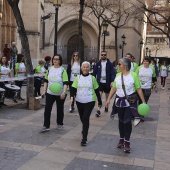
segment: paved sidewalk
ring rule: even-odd
[[[51,121],[51,130],[47,133],[39,133],[39,129],[42,127],[43,123],[44,101],[42,99],[42,107],[40,110],[34,111],[27,110],[25,102],[21,102],[18,104],[11,103],[10,99],[5,101],[9,106],[0,110],[0,170],[80,170],[170,170],[170,98],[170,79],[167,79],[167,82],[165,90],[159,89],[158,93],[153,92],[149,102],[151,109],[151,113],[146,117],[146,121],[133,128],[131,139],[132,152],[129,154],[125,154],[122,149],[117,149],[116,145],[119,138],[117,115],[114,120],[109,120],[110,113],[103,113],[100,118],[95,118],[96,107],[95,107],[91,116],[89,133],[88,138],[89,142],[86,147],[80,147],[81,137],[81,125],[77,111],[77,110],[73,113],[69,113],[69,96],[65,104],[65,109],[64,128],[60,130],[56,130],[56,106],[53,107]],[[22,90],[22,94],[25,95],[25,86]],[[111,111],[111,106],[109,110]]]

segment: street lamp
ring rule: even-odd
[[[142,40],[140,42],[140,51],[139,62],[139,66],[141,64],[141,60],[142,50],[143,43],[144,44]]]
[[[60,7],[62,2],[60,1],[62,0],[53,0],[53,6],[55,6],[55,24],[54,39],[54,55],[58,54],[57,53],[57,38],[58,34],[57,36],[58,28],[58,13],[59,7]]]
[[[151,57],[151,50],[149,50],[149,57]]]
[[[126,45],[125,40],[126,38],[125,35],[121,36],[122,42],[122,43],[119,47],[121,50],[122,48],[122,59],[123,57],[124,53],[123,55],[124,51],[124,46]]]
[[[108,27],[108,22],[107,24],[105,20],[102,25],[103,29],[104,41],[103,47],[103,51],[105,51],[105,38],[108,33],[107,29]]]
[[[148,57],[148,52],[149,48],[147,46],[146,48],[146,57]]]

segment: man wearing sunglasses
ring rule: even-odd
[[[106,51],[102,51],[101,54],[101,58],[97,63],[95,67],[93,73],[93,77],[94,75],[97,79],[97,83],[98,81],[100,94],[101,96],[103,92],[104,92],[106,96],[106,101],[108,96],[108,95],[110,91],[112,82],[113,82],[116,74],[114,68],[112,61],[111,63],[110,61],[107,57],[107,53]],[[96,114],[97,118],[98,117],[102,116],[101,115],[100,109],[99,106]],[[105,108],[105,112],[108,112],[108,110],[109,109]]]

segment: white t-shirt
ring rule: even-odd
[[[141,88],[144,89],[150,89],[151,87],[152,79],[153,75],[153,71],[150,67],[148,68],[141,67],[139,70],[139,71],[138,75],[141,83]]]
[[[140,88],[140,81],[136,73],[134,72],[130,72],[129,74],[125,76],[123,74],[123,79],[125,87],[126,95],[129,95],[135,92],[136,90],[136,89]],[[116,76],[116,77],[113,83],[113,87],[116,88],[116,94],[120,97],[125,97],[125,95],[124,91],[122,87],[122,83],[121,74],[123,73],[118,73]],[[130,105],[129,104],[127,100],[125,100],[126,104],[126,107]],[[118,100],[117,98],[116,102],[117,104],[117,100]]]
[[[45,73],[46,70],[45,69],[43,65],[41,68],[41,73]]]
[[[52,67],[50,67],[48,74],[48,79],[47,77],[48,81],[48,86],[47,93],[52,95],[57,95],[49,90],[49,87],[51,84],[58,83],[60,84],[62,88],[61,92],[57,94],[58,95],[62,95],[61,94],[63,90],[63,83],[62,74],[64,69],[63,68],[63,67],[56,68]]]
[[[131,67],[130,71],[134,71],[134,65],[132,61],[131,63]]]
[[[168,76],[167,73],[167,67],[162,65],[160,69],[160,73],[161,77],[167,77]]]
[[[102,60],[101,65],[101,77],[100,82],[102,83],[106,83],[106,65],[107,61],[105,61],[103,62]]]
[[[135,92],[136,90],[137,89],[141,87],[139,78],[135,72],[130,72],[129,74],[125,76],[123,74],[123,78],[126,91],[126,94],[129,95]],[[113,83],[113,87],[117,89],[116,94],[120,97],[124,97],[125,95],[123,90],[122,87],[121,73],[118,73],[116,76],[116,77]]]
[[[19,62],[19,66],[18,70],[21,71],[25,71],[26,69],[25,65],[22,61],[20,64]],[[25,75],[25,73],[18,73],[18,77],[24,77]]]
[[[74,81],[78,74],[79,76],[80,74],[80,64],[78,62],[74,62],[71,68],[71,72],[70,81]]]
[[[86,76],[80,75],[78,75],[74,81],[72,85],[75,88],[77,88],[76,101],[80,102],[81,103],[86,103],[91,102],[96,100],[95,88],[96,89],[98,88],[98,84],[94,76],[90,75]]]
[[[5,73],[9,73],[10,72],[10,68],[3,65],[2,67],[1,65],[1,69],[0,72]],[[1,75],[1,79],[9,78],[9,75]]]

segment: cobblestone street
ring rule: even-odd
[[[118,120],[117,115],[114,120],[110,120],[111,105],[109,109],[109,113],[104,113],[104,106],[102,109],[103,112],[101,117],[97,118],[96,119],[95,114],[97,107],[95,107],[91,116],[89,133],[88,138],[88,144],[85,148],[80,146],[81,138],[81,123],[76,109],[74,113],[69,113],[69,95],[65,103],[65,109],[64,128],[60,130],[56,129],[56,106],[54,105],[52,112],[50,132],[44,133],[38,133],[43,124],[44,102],[42,99],[42,108],[36,111],[31,111],[26,109],[26,102],[15,104],[8,100],[5,102],[8,106],[0,110],[0,170],[81,170],[170,170],[170,109],[170,79],[168,78],[165,90],[162,90],[159,85],[158,93],[153,92],[150,98],[149,104],[151,108],[150,114],[146,117],[146,121],[141,123],[137,127],[133,127],[131,138],[131,146],[132,150],[130,154],[124,153],[122,149],[117,149],[116,145],[119,139],[118,126]],[[25,95],[25,85],[22,90],[22,94]],[[105,104],[103,99],[103,105]]]

